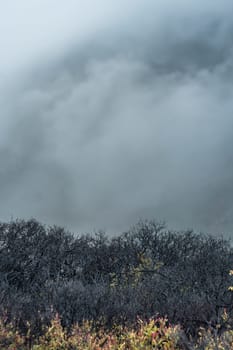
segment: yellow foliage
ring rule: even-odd
[[[150,350],[154,349],[161,350],[181,350],[186,348],[184,336],[180,327],[170,325],[167,319],[162,318],[152,319],[148,322],[140,320],[135,328],[128,329],[118,326],[107,332],[103,329],[95,330],[92,322],[84,322],[80,325],[75,325],[69,334],[62,326],[60,318],[57,314],[50,326],[46,330],[44,335],[39,338],[36,344],[29,348],[27,344],[27,337],[20,336],[18,332],[14,330],[12,325],[6,325],[0,319],[0,349],[3,350]],[[200,328],[199,337],[195,344],[189,345],[188,349],[197,350],[233,350],[233,330],[229,328],[220,336],[212,329],[206,330]],[[224,310],[223,318],[228,320],[228,316]]]

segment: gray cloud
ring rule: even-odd
[[[46,55],[38,61],[32,57],[27,69],[19,64],[8,78],[0,103],[2,114],[0,125],[0,157],[1,161],[0,178],[1,197],[0,202],[1,218],[34,216],[45,222],[63,225],[76,231],[103,228],[111,232],[125,229],[140,218],[152,218],[165,219],[171,226],[179,228],[193,227],[199,230],[231,233],[233,228],[233,158],[232,153],[233,109],[232,44],[233,38],[232,5],[229,0],[219,4],[181,1],[176,0],[173,9],[169,8],[168,2],[146,2],[136,1],[133,10],[130,1],[124,3],[124,13],[110,5],[106,17],[100,12],[94,24],[91,19],[82,29],[82,40],[76,36],[76,30],[72,29],[72,39],[67,46],[56,38],[55,53],[45,49]]]

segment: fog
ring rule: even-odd
[[[202,231],[230,235],[233,230],[233,66],[232,52],[233,36],[233,6],[231,1],[157,1],[75,1],[22,1],[16,4],[12,1],[0,5],[0,41],[2,52],[0,59],[0,106],[1,110],[0,127],[0,220],[34,217],[48,224],[58,224],[76,232],[103,229],[112,234],[125,229],[140,219],[166,220],[169,226],[179,229],[193,228]]]

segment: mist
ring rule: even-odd
[[[0,17],[1,26],[0,43],[4,51],[0,59],[1,90],[0,105],[1,110],[0,127],[0,206],[1,220],[34,217],[46,223],[62,225],[76,232],[100,229],[113,233],[126,229],[141,218],[165,220],[169,226],[179,229],[193,228],[197,230],[231,235],[233,227],[233,69],[232,49],[233,45],[233,2],[193,1],[169,1],[114,1],[76,1],[64,2],[25,0],[16,5],[11,1],[1,6]]]

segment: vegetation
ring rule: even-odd
[[[232,267],[233,251],[229,241],[191,231],[179,232],[167,230],[163,223],[149,222],[140,222],[128,231],[111,238],[100,232],[93,235],[74,235],[59,227],[47,227],[32,219],[28,221],[18,220],[0,224],[0,349],[7,349],[106,349],[151,349],[152,344],[156,349],[187,349],[191,348],[202,349],[233,349],[233,299],[233,294],[229,288],[232,283],[232,277],[228,274]]]
[[[185,335],[180,326],[173,326],[169,324],[167,319],[158,318],[149,320],[147,323],[139,319],[137,325],[133,328],[128,328],[120,326],[113,327],[111,331],[103,328],[96,329],[91,322],[84,322],[80,325],[74,325],[69,332],[62,326],[60,318],[57,314],[49,326],[45,330],[43,335],[31,342],[30,341],[30,336],[26,335],[21,335],[17,332],[12,324],[5,325],[2,321],[0,325],[0,342],[1,350],[96,350],[149,350],[153,349],[162,350],[231,350],[233,347],[233,331],[229,329],[218,335],[215,330],[211,329],[206,330],[200,329],[199,336],[195,339],[190,339]]]

